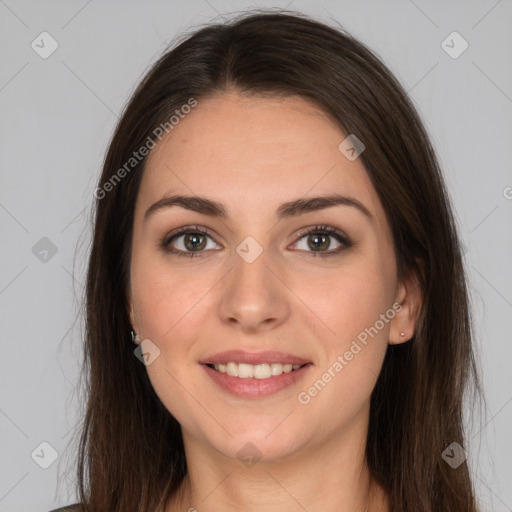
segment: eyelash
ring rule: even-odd
[[[339,248],[328,252],[322,251],[306,251],[311,257],[328,257],[337,255],[352,246],[352,242],[347,235],[335,228],[325,225],[316,225],[318,226],[301,231],[297,240],[298,241],[308,235],[317,234],[327,235],[332,237],[342,244]],[[190,258],[193,257],[200,257],[204,256],[206,251],[184,251],[169,248],[170,243],[183,234],[194,234],[205,235],[213,239],[208,229],[197,226],[184,226],[167,235],[160,243],[161,248],[167,253]]]

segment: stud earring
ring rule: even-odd
[[[404,337],[405,335],[404,331],[403,333],[402,331],[400,334],[401,337]]]
[[[135,334],[133,330],[132,329],[131,334],[132,342],[135,344],[140,341],[140,337],[139,334]]]

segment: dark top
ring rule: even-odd
[[[48,512],[73,512],[77,510],[80,504],[78,502],[77,504],[69,505],[65,507],[59,508]]]

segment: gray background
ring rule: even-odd
[[[0,107],[1,111],[0,192],[1,253],[0,286],[1,344],[0,371],[0,512],[44,511],[75,501],[73,488],[75,448],[72,433],[82,405],[76,389],[81,359],[81,322],[75,320],[82,295],[89,235],[88,216],[104,153],[121,109],[141,76],[179,32],[250,7],[288,7],[329,21],[331,17],[378,53],[405,86],[423,118],[439,156],[451,194],[465,248],[476,326],[476,340],[487,399],[486,413],[473,424],[466,447],[484,510],[512,511],[512,449],[510,441],[512,422],[511,330],[512,326],[512,171],[512,29],[512,0],[451,1],[399,0],[384,2],[357,1],[259,2],[209,0],[167,1],[29,1],[0,0]],[[455,30],[470,44],[457,59],[448,55],[440,43]],[[30,45],[45,30],[59,43],[56,51],[44,60]],[[59,456],[46,470],[38,465],[50,462],[51,450],[40,443],[48,442]],[[58,252],[42,252],[49,244],[49,239]],[[460,41],[448,44],[460,49]]]

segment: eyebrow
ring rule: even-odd
[[[294,217],[308,213],[313,212],[340,205],[353,207],[363,214],[371,221],[373,218],[369,210],[360,202],[357,199],[337,194],[332,194],[325,196],[320,196],[298,199],[281,204],[276,211],[276,216],[278,220],[285,218]],[[227,210],[223,204],[205,197],[197,196],[175,195],[170,195],[162,198],[149,207],[144,214],[144,221],[154,214],[158,211],[176,206],[205,215],[224,219],[228,217]]]

